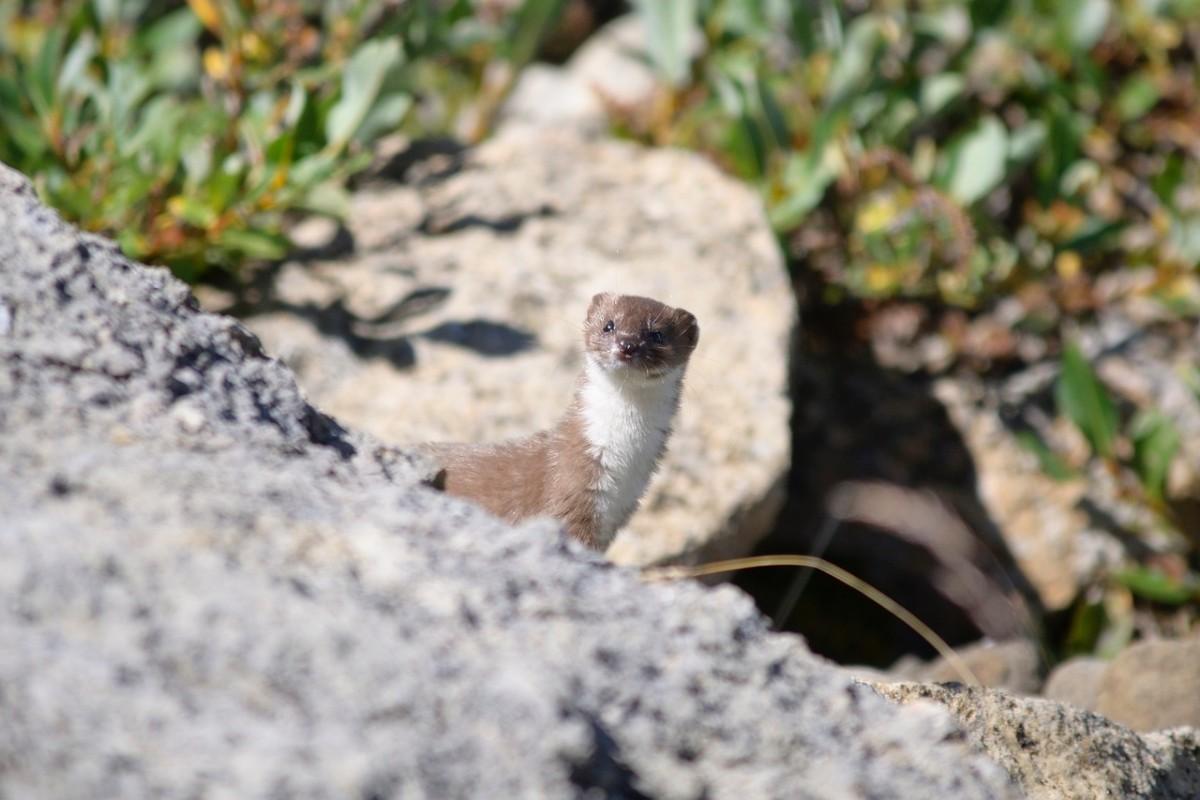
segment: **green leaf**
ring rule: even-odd
[[[533,60],[543,39],[560,15],[565,0],[525,0],[518,8],[515,17],[513,30],[507,41],[507,58],[511,64],[521,67]]]
[[[765,76],[757,75],[754,80],[758,100],[765,123],[765,127],[772,135],[772,140],[776,147],[781,148],[787,147],[790,141],[790,135],[787,123],[782,109],[770,87]]]
[[[742,113],[730,127],[724,139],[725,150],[733,160],[737,174],[752,179],[760,179],[766,170],[767,160],[767,148],[761,128],[755,119],[748,114]]]
[[[808,213],[820,203],[826,190],[836,176],[836,172],[823,152],[810,151],[793,154],[784,169],[783,182],[785,193],[781,199],[769,206],[768,213],[770,221],[777,231],[785,231],[795,228]]]
[[[1163,498],[1167,475],[1171,463],[1180,446],[1180,434],[1169,418],[1156,410],[1141,413],[1133,422],[1131,431],[1134,442],[1134,466],[1140,480],[1147,493],[1160,502]]]
[[[218,211],[193,197],[179,197],[177,201],[172,202],[170,209],[181,221],[198,228],[207,228],[215,222],[219,216]]]
[[[954,73],[937,73],[928,77],[922,82],[920,90],[920,106],[922,113],[928,116],[936,115],[943,110],[952,102],[962,95],[965,86],[965,82],[961,75]]]
[[[81,91],[84,86],[85,71],[89,63],[96,53],[96,39],[90,31],[85,31],[71,47],[63,61],[56,80],[57,91],[61,94],[67,94]]]
[[[47,151],[47,142],[40,126],[19,112],[0,107],[0,121],[4,128],[4,137],[11,140],[25,155],[29,160],[34,162]]]
[[[107,26],[114,26],[120,22],[121,0],[93,0],[92,4],[94,12],[102,25]]]
[[[134,155],[150,147],[161,157],[174,157],[177,153],[176,148],[179,142],[178,128],[184,117],[184,111],[177,103],[174,97],[161,95],[147,102],[141,114],[138,127],[134,133],[120,143],[120,153],[125,156]]]
[[[1016,434],[1016,440],[1022,447],[1031,452],[1038,458],[1039,466],[1043,473],[1057,481],[1064,481],[1077,477],[1078,473],[1074,470],[1053,451],[1037,434],[1030,430],[1022,430]]]
[[[691,57],[689,45],[696,20],[696,0],[635,0],[634,6],[645,27],[650,59],[659,73],[673,86],[681,86],[689,75]]]
[[[1118,93],[1115,102],[1118,115],[1123,121],[1128,122],[1141,118],[1156,105],[1160,97],[1158,87],[1151,77],[1143,70],[1132,75],[1125,81]]]
[[[828,105],[837,104],[844,100],[850,93],[863,87],[872,75],[876,55],[883,40],[880,20],[871,15],[865,15],[857,18],[850,26],[830,76],[826,95]]]
[[[179,48],[191,48],[203,31],[203,26],[198,17],[189,9],[185,7],[166,14],[137,33],[136,38],[139,47],[149,52]]]
[[[1110,16],[1111,9],[1109,0],[1059,0],[1054,6],[1057,16],[1057,22],[1060,39],[1072,49],[1079,52],[1090,50],[1099,41],[1105,30]]]
[[[325,153],[318,153],[298,160],[293,164],[290,174],[291,181],[299,186],[315,185],[330,178],[338,168],[338,160]]]
[[[1074,608],[1064,640],[1064,651],[1067,656],[1093,653],[1103,632],[1110,622],[1103,603],[1080,600]]]
[[[981,199],[998,186],[1004,178],[1008,151],[1008,135],[1003,123],[993,115],[986,115],[981,118],[973,128],[953,142],[947,150],[942,182],[949,193],[965,205],[970,205]]]
[[[1102,248],[1104,244],[1129,225],[1127,220],[1108,221],[1097,217],[1089,217],[1079,228],[1075,234],[1062,242],[1059,246],[1059,251],[1072,250],[1084,253]]]
[[[202,136],[188,139],[181,149],[180,158],[184,171],[187,183],[191,185],[196,185],[205,182],[211,173],[213,165],[213,143]]]
[[[1007,158],[1010,165],[1021,164],[1031,160],[1039,153],[1047,138],[1047,127],[1041,120],[1033,119],[1009,134]]]
[[[813,127],[809,147],[803,152],[791,154],[784,166],[779,184],[768,188],[773,191],[779,190],[779,197],[768,197],[768,215],[771,223],[777,231],[787,231],[795,228],[813,208],[821,202],[826,190],[838,174],[830,152],[836,134],[845,119],[845,110],[837,106],[822,113]]]
[[[49,116],[55,104],[56,90],[56,77],[65,39],[65,31],[59,27],[54,27],[46,32],[31,75],[30,98],[39,115],[44,117]]]
[[[233,229],[227,229],[221,233],[217,240],[220,245],[243,254],[251,258],[266,260],[275,260],[283,258],[286,254],[288,249],[288,240],[280,234],[258,230],[248,229],[241,230]]]
[[[331,180],[311,187],[297,203],[300,207],[315,213],[343,220],[348,215],[350,206],[349,195],[337,180]]]
[[[1100,382],[1078,346],[1071,342],[1063,352],[1060,377],[1056,385],[1056,402],[1059,413],[1071,420],[1085,436],[1096,453],[1108,459],[1114,458],[1119,416],[1107,391]]]
[[[414,99],[410,94],[393,94],[381,97],[365,118],[355,134],[354,138],[365,143],[369,143],[379,137],[396,129],[414,104]]]
[[[1167,605],[1180,605],[1200,596],[1200,589],[1195,575],[1189,575],[1185,581],[1175,580],[1159,570],[1144,566],[1138,566],[1115,574],[1114,579],[1138,596],[1151,601]]]
[[[341,98],[331,110],[326,123],[326,134],[331,148],[340,149],[349,141],[369,112],[377,97],[387,72],[400,61],[400,48],[397,40],[389,39],[384,41],[374,40],[362,45],[352,56],[343,76]]]

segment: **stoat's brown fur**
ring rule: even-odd
[[[513,522],[537,515],[549,515],[561,521],[570,534],[591,547],[603,550],[633,513],[663,453],[681,393],[683,374],[700,332],[694,315],[645,297],[599,294],[592,299],[584,325],[585,366],[569,408],[554,428],[524,438],[488,445],[435,443],[423,447],[445,467],[445,492],[470,499],[498,516]]]

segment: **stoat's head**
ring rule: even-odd
[[[686,310],[671,307],[650,298],[604,293],[593,296],[584,325],[584,341],[587,358],[594,364],[604,369],[652,380],[681,373],[698,341],[699,330],[695,317]]]

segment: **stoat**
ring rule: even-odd
[[[698,340],[699,330],[693,314],[644,297],[603,293],[592,298],[583,327],[584,367],[567,411],[552,429],[497,444],[435,443],[421,446],[444,466],[444,491],[473,501],[498,516],[512,522],[543,514],[559,519],[571,535],[593,548],[603,551],[633,514],[664,452],[679,403],[685,369]]]

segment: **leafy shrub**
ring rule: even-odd
[[[130,257],[169,264],[183,277],[196,281],[212,266],[232,268],[251,260],[280,258],[288,248],[282,226],[289,211],[340,215],[345,207],[344,182],[369,159],[367,144],[403,124],[423,130],[446,128],[456,109],[471,98],[487,58],[504,57],[537,36],[558,3],[535,3],[544,14],[531,20],[527,13],[482,20],[469,0],[417,0],[377,3],[366,0],[189,0],[188,4],[147,0],[66,0],[60,3],[28,4],[0,0],[0,159],[31,176],[44,200],[87,228],[113,234]]]
[[[729,169],[761,186],[774,223],[794,255],[823,272],[832,285],[859,297],[913,296],[974,306],[1027,281],[1053,280],[1069,312],[1088,307],[1090,277],[1109,266],[1145,266],[1155,271],[1152,289],[1169,302],[1183,303],[1200,253],[1200,120],[1196,117],[1200,4],[1197,0],[1087,0],[1003,3],[988,0],[793,4],[782,0],[706,0],[661,4],[638,3],[649,27],[653,59],[673,88],[669,112],[631,134],[706,151]],[[689,68],[685,28],[700,25],[708,48]]]

